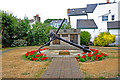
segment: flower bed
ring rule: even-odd
[[[83,62],[90,61],[99,61],[105,59],[107,56],[108,58],[108,55],[99,51],[100,50],[90,49],[92,51],[87,53],[84,52],[80,54],[79,54],[76,56],[74,57],[79,61]]]
[[[48,59],[48,57],[46,57],[46,54],[40,53],[39,54],[38,50],[32,50],[34,51],[27,52],[24,56],[25,58],[31,61],[47,61]],[[42,48],[44,49],[40,49],[40,51],[47,50],[50,48]]]

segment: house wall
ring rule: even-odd
[[[120,0],[118,3],[118,20],[120,20]]]
[[[94,20],[98,27],[98,31],[99,29],[101,33],[102,32],[107,31],[107,22],[110,21],[112,21],[111,18],[112,15],[115,15],[115,20],[113,21],[117,21],[120,20],[119,18],[118,20],[118,3],[112,3],[114,4],[109,4],[99,5],[97,6],[93,13],[89,13],[88,15],[89,19],[94,19]],[[102,15],[104,15],[107,14],[108,16],[108,21],[103,21],[102,20]],[[109,11],[110,9],[111,13],[109,15]]]
[[[88,15],[88,19],[94,19],[95,22],[98,27],[98,29],[93,30],[95,29],[88,29],[90,30],[86,29],[82,29],[81,31],[88,31],[91,35],[91,41],[93,41],[96,36],[102,32],[107,32],[108,30],[107,27],[107,22],[112,21],[120,21],[120,0],[119,3],[110,4],[98,5],[94,11],[93,13],[89,13]],[[120,29],[112,29],[110,30],[109,31],[110,33],[114,35],[116,35],[116,42],[114,44],[118,45],[119,44],[120,46],[120,42],[117,40],[120,40],[120,33],[119,35]],[[107,14],[108,16],[108,21],[102,21],[102,15],[104,15]],[[114,15],[115,15],[115,20],[111,20],[111,16]],[[110,15],[109,13],[108,15],[110,9],[111,11]]]

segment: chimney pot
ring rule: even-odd
[[[110,3],[109,0],[107,0],[107,3]]]

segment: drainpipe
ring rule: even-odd
[[[87,21],[88,19],[88,13],[87,15]]]
[[[70,16],[68,14],[68,23],[71,27],[70,22]]]

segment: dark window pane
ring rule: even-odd
[[[113,14],[111,18],[113,21],[115,17]]]
[[[102,21],[108,21],[108,16],[102,16]]]
[[[62,37],[68,37],[68,34],[62,34]]]
[[[53,39],[53,44],[56,44],[54,45],[58,44],[59,45],[60,44],[60,40],[59,39],[55,39],[54,41]],[[60,37],[60,35],[56,35],[59,37]]]
[[[70,41],[74,43],[78,44],[78,35],[76,34],[71,34],[70,37]]]

